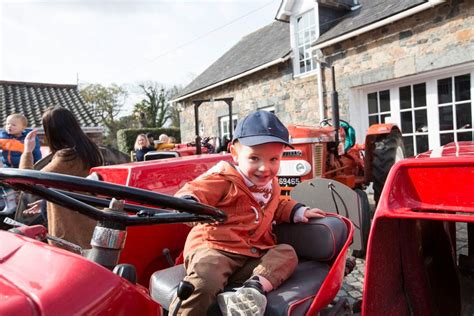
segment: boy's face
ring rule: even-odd
[[[231,154],[235,163],[237,164],[244,175],[253,183],[258,186],[264,186],[275,177],[278,172],[283,151],[285,145],[280,143],[270,143],[249,147],[236,142],[235,144],[231,146]]]
[[[6,121],[6,124],[5,128],[8,134],[12,135],[16,137],[20,136],[23,131],[26,127],[20,119],[8,117]]]

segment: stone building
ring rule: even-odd
[[[339,94],[341,118],[349,121],[357,131],[357,142],[361,142],[370,123],[395,122],[401,127],[408,155],[412,155],[454,140],[473,140],[474,102],[474,2],[466,0],[386,0],[382,1],[360,0],[282,0],[275,22],[246,36],[188,85],[173,101],[181,110],[181,131],[183,141],[190,141],[195,135],[193,101],[232,97],[233,120],[243,117],[249,112],[258,109],[272,110],[286,124],[305,124],[315,126],[324,118],[330,117],[332,78],[329,66],[334,66],[336,87]],[[229,133],[229,112],[224,103],[215,101],[201,104],[199,108],[199,135],[226,137]]]
[[[69,109],[75,116],[85,133],[98,144],[102,144],[103,132],[103,127],[100,126],[92,110],[87,107],[78,90],[76,85],[38,83],[7,81],[0,81],[0,120],[2,127],[6,120],[7,116],[13,113],[20,113],[25,115],[28,120],[28,128],[38,128],[38,136],[44,146],[44,133],[42,125],[42,116],[46,109],[51,106],[60,106]]]

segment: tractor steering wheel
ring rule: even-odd
[[[196,202],[178,198],[141,189],[108,183],[79,177],[46,172],[31,170],[21,170],[10,168],[1,168],[0,173],[0,182],[19,190],[26,191],[66,208],[71,209],[96,220],[120,223],[126,226],[148,225],[181,222],[193,222],[197,221],[206,222],[224,222],[227,217],[224,212],[216,208]],[[105,212],[93,206],[108,206],[108,198],[115,198],[135,203],[124,205],[124,211],[135,212],[137,215],[130,215],[124,212]],[[100,199],[91,195],[100,195]],[[76,192],[86,193],[81,194]]]

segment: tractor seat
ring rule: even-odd
[[[347,239],[348,232],[346,224],[340,218],[332,216],[320,219],[312,219],[308,224],[281,224],[273,227],[279,243],[289,244],[293,246],[299,258],[299,262],[295,271],[290,278],[283,283],[280,287],[267,295],[267,306],[265,315],[287,315],[291,307],[292,315],[304,315],[308,309],[331,268],[328,262],[336,258]],[[179,283],[186,276],[185,267],[181,264],[154,273],[151,278],[150,287],[151,297],[161,305],[164,309],[168,310]]]

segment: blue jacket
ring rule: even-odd
[[[19,137],[16,137],[8,133],[4,130],[0,130],[0,141],[2,152],[2,161],[4,167],[9,167],[18,168],[21,155],[23,152],[23,146],[24,140],[26,136],[32,129],[25,129]],[[36,162],[42,158],[42,155],[40,149],[40,142],[38,137],[36,137],[36,144],[33,153],[34,162]]]

